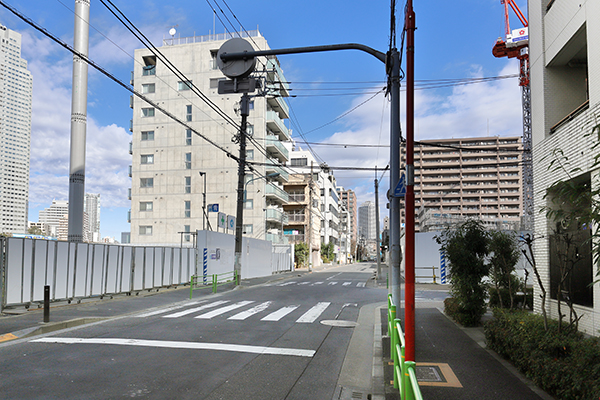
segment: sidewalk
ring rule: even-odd
[[[429,291],[449,290],[445,285],[417,284],[415,289],[416,293],[415,328],[415,356],[417,363],[417,376],[423,398],[427,400],[457,399],[480,400],[514,399],[525,400],[552,400],[553,398],[534,385],[506,361],[485,347],[485,338],[482,327],[464,328],[455,323],[443,313],[443,300],[426,298]],[[383,360],[386,400],[400,398],[390,383],[392,379],[392,369],[390,365],[389,344],[384,344],[387,333],[387,305],[380,309],[381,327],[384,343]],[[385,286],[387,266],[378,280],[378,284]],[[398,317],[403,316],[403,310],[398,310]],[[492,317],[488,313],[483,319]]]

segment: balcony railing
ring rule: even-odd
[[[271,208],[267,208],[266,211],[266,219],[271,221],[275,221],[275,222],[284,224],[284,225],[288,223],[288,215],[285,213],[277,209]]]
[[[271,242],[275,244],[288,244],[288,237],[277,234],[274,234],[268,233],[266,235],[266,240]]]
[[[279,174],[277,178],[273,178],[278,180],[281,182],[287,182],[289,179],[289,173],[280,167],[274,164],[277,162],[269,159],[268,158],[267,163],[270,164],[266,166],[266,174],[278,173]]]
[[[280,118],[277,112],[270,110],[266,112],[267,127],[273,132],[278,134],[281,140],[287,141],[291,140],[290,138],[288,129]]]
[[[268,151],[275,154],[282,161],[287,161],[289,158],[289,152],[281,142],[278,137],[279,136],[273,135],[267,135],[265,144]]]
[[[289,243],[297,244],[298,243],[305,243],[305,234],[286,234],[285,237],[287,238]]]
[[[305,202],[306,199],[306,195],[304,194],[289,194],[289,200],[290,202],[301,203]]]
[[[288,223],[292,223],[305,222],[306,218],[307,217],[303,214],[288,214]]]
[[[267,183],[266,188],[266,192],[267,196],[275,197],[276,199],[280,200],[280,202],[288,203],[289,201],[289,196],[287,192],[271,183]]]

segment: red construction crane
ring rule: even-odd
[[[525,229],[529,230],[533,229],[533,184],[532,161],[531,99],[530,90],[530,77],[528,43],[528,22],[524,15],[516,4],[514,0],[500,0],[504,7],[505,31],[505,40],[499,37],[491,52],[495,57],[502,58],[502,57],[517,58],[520,62],[520,67],[519,84],[522,89],[523,135],[523,148],[522,165],[523,187],[523,224]],[[509,21],[509,5],[524,27],[511,31]]]

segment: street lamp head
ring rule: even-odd
[[[198,171],[200,175],[201,176],[207,175],[206,174],[206,172],[204,172]]]
[[[266,177],[270,178],[274,178],[280,176],[280,173],[276,172],[275,173],[267,174]]]

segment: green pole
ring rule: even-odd
[[[194,276],[192,275],[190,279],[190,299],[192,299],[193,284],[193,280]]]
[[[409,391],[405,389],[405,397],[402,398],[405,400],[415,400],[415,394],[416,388],[413,387],[410,378],[409,373],[409,369],[415,370],[415,367],[416,363],[412,361],[407,361],[405,364],[405,369],[403,373],[404,377],[403,387],[405,387],[408,389],[408,385],[410,382],[410,387]]]

